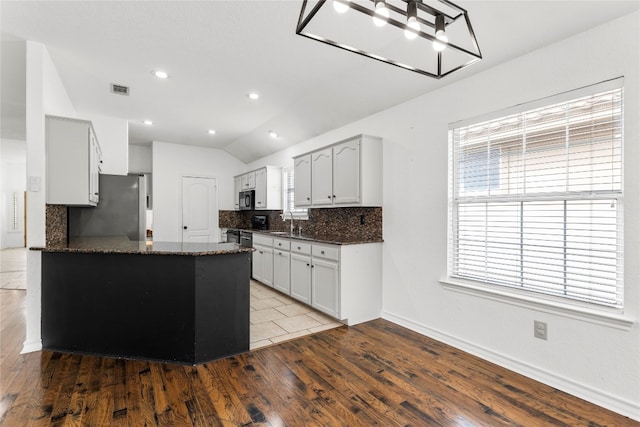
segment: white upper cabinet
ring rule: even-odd
[[[235,177],[234,178],[234,190],[233,194],[234,200],[234,208],[235,210],[239,210],[239,192],[242,191],[242,176],[237,176]]]
[[[267,196],[267,173],[266,169],[261,169],[255,172],[256,181],[255,202],[255,209],[262,209],[266,208]]]
[[[282,189],[283,181],[282,168],[273,166],[267,166],[255,171],[256,180],[255,185],[255,209],[258,210],[266,209],[271,210],[278,210],[282,209],[283,194]]]
[[[333,205],[332,172],[332,149],[330,148],[321,151],[315,152],[311,154],[312,188],[312,206],[318,206]]]
[[[46,200],[47,204],[55,204],[75,206],[96,206],[99,201],[99,176],[102,157],[99,144],[92,125],[90,121],[53,116],[46,116],[46,183],[47,189]]]
[[[337,206],[382,206],[382,138],[360,135],[321,149],[294,158],[295,176],[295,194],[296,206],[326,207]],[[308,172],[305,168],[310,158],[310,187],[307,180]],[[305,199],[311,193],[311,204],[304,205]]]
[[[334,204],[356,204],[360,202],[360,139],[345,142],[338,145],[333,148],[333,200]]]
[[[239,202],[238,195],[240,191],[255,190],[255,201],[254,205],[256,210],[278,210],[282,209],[282,201],[283,197],[282,188],[283,182],[282,167],[267,166],[260,169],[253,171],[234,177],[234,208],[239,210]]]
[[[311,206],[311,155],[305,155],[294,159],[294,177],[295,181],[294,204],[297,207],[304,207]]]
[[[255,189],[256,181],[256,176],[255,172],[252,172],[242,175],[242,190],[251,190]]]

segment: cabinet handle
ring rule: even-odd
[[[324,256],[325,252],[324,249],[323,251],[322,249],[321,254],[323,254]]]
[[[314,265],[311,265],[311,268],[314,268]]]
[[[309,201],[310,199],[310,197],[305,198]]]
[[[331,197],[336,198],[336,196],[334,195]]]
[[[310,264],[308,263],[305,265],[310,266]]]
[[[187,226],[183,226],[183,229],[186,230],[187,228]]]
[[[329,195],[328,198],[329,199],[333,198]]]
[[[100,160],[99,163],[102,164],[103,162],[104,161]]]
[[[93,194],[96,195],[96,196],[100,194],[97,192]]]
[[[300,250],[301,248],[302,247],[298,246],[297,249]]]
[[[280,246],[282,246],[282,244],[280,243],[277,244]]]

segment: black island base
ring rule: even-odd
[[[193,364],[198,364],[249,350],[249,290],[251,253],[246,251],[217,251],[213,254],[200,252],[195,254],[118,253],[44,250],[42,256],[42,337],[44,350],[90,354],[122,358],[142,359]]]

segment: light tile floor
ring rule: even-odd
[[[0,289],[26,289],[26,260],[27,248],[10,248],[6,249],[0,250]]]
[[[252,280],[250,286],[250,348],[255,349],[329,329],[343,325],[334,319],[319,312],[310,307],[295,300],[271,288],[256,281]]]
[[[252,280],[250,284],[250,348],[255,349],[329,329],[341,326],[341,323],[271,288],[256,281]],[[0,289],[26,289],[26,248],[0,249]]]

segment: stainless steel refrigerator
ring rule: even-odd
[[[95,207],[69,207],[68,216],[68,225],[69,239],[80,237],[127,236],[130,240],[141,241],[146,240],[146,211],[149,199],[146,187],[146,179],[144,175],[132,174],[124,176],[114,175],[101,175],[99,177],[99,204]]]

